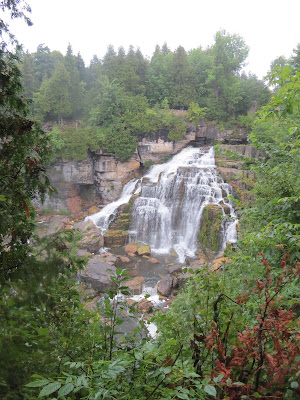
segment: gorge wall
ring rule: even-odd
[[[75,218],[83,218],[86,213],[90,212],[89,208],[96,205],[100,207],[117,199],[124,184],[134,177],[140,176],[143,172],[144,164],[148,161],[156,163],[162,162],[177,153],[189,144],[198,145],[218,143],[232,145],[246,143],[247,132],[241,129],[236,132],[232,130],[222,130],[217,126],[206,123],[200,123],[197,129],[190,124],[184,140],[177,142],[170,141],[167,136],[167,132],[158,132],[154,135],[139,142],[137,150],[127,162],[119,162],[113,154],[104,153],[101,148],[96,152],[90,152],[83,161],[68,161],[61,159],[52,164],[48,172],[52,184],[58,193],[46,198],[44,204],[36,202],[37,207],[50,212],[71,214]]]

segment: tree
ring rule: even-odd
[[[242,68],[244,62],[248,54],[249,50],[244,41],[240,36],[235,34],[229,35],[224,29],[215,34],[215,44],[211,47],[209,52],[213,57],[214,60],[213,67],[209,72],[208,77],[206,82],[209,87],[213,89],[216,101],[215,105],[217,108],[218,117],[225,118],[228,114],[232,114],[236,104],[241,100],[241,92],[239,86],[239,81],[236,75],[238,71]]]
[[[24,94],[26,98],[33,98],[33,94],[38,88],[39,83],[35,80],[34,61],[32,55],[27,52],[23,55],[22,59],[22,63],[20,67],[22,75],[22,82],[24,89]]]
[[[80,345],[85,329],[90,330],[89,316],[81,309],[80,300],[73,288],[72,276],[83,263],[74,256],[70,240],[75,235],[65,234],[53,236],[42,241],[34,235],[35,223],[35,211],[31,202],[38,196],[42,199],[45,194],[52,191],[45,171],[50,155],[49,138],[36,122],[28,118],[28,102],[22,94],[21,77],[18,67],[20,61],[16,53],[8,49],[4,39],[1,44],[0,55],[0,141],[1,145],[0,160],[0,317],[0,397],[4,400],[22,400],[32,398],[25,386],[33,373],[50,373],[54,370],[59,371],[61,362],[67,351],[71,358],[76,345],[78,351],[85,351],[92,345],[88,338],[91,331]],[[1,1],[0,8],[9,12],[13,18],[22,17],[29,23],[24,11],[29,10],[24,1],[17,0]],[[6,25],[0,19],[0,35],[3,39],[3,33],[9,33]]]
[[[35,78],[39,83],[40,86],[42,82],[45,78],[50,78],[54,68],[54,60],[51,56],[50,50],[49,47],[44,45],[45,44],[40,44],[37,49],[37,51],[33,54],[34,60],[34,67],[35,71],[34,72]]]
[[[99,126],[107,126],[114,123],[118,120],[125,109],[125,96],[124,92],[122,88],[117,81],[114,80],[110,82],[105,76],[97,82],[97,87],[98,91],[97,95],[93,101],[93,107],[90,113],[91,122],[95,123]]]
[[[169,71],[169,77],[172,87],[170,102],[170,105],[174,108],[187,108],[190,102],[195,101],[195,84],[194,79],[195,75],[193,70],[189,62],[187,54],[185,50],[182,46],[179,46],[174,53],[173,56]]]
[[[70,92],[70,76],[64,65],[61,63],[56,66],[56,67],[51,78],[46,78],[43,82],[39,91],[36,95],[36,100],[37,106],[42,112],[44,117],[46,115],[51,118],[57,118],[59,124],[63,124],[63,118],[67,118],[71,115],[72,111]]]
[[[83,86],[80,81],[80,73],[77,67],[77,58],[73,55],[73,51],[70,43],[68,46],[66,55],[64,59],[64,65],[68,73],[70,78],[69,89],[69,94],[71,109],[71,113],[74,120],[79,117],[82,111],[83,96],[84,96],[83,90]]]

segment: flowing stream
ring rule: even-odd
[[[232,205],[228,197],[231,193],[231,186],[223,182],[216,167],[213,147],[206,149],[187,147],[166,163],[152,166],[149,172],[143,178],[132,180],[125,185],[120,199],[105,206],[100,212],[88,217],[105,233],[114,217],[119,206],[128,202],[132,194],[140,194],[133,204],[129,236],[129,241],[139,241],[150,245],[153,253],[166,254],[173,250],[177,253],[180,262],[184,262],[187,256],[192,257],[196,256],[198,237],[202,213],[207,204],[223,205],[222,211],[224,216],[222,221],[221,244],[221,252],[225,247],[227,242],[235,243],[237,238],[236,227],[237,220]],[[224,208],[228,211],[226,216]]]

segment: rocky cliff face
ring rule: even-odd
[[[49,170],[49,175],[51,182],[58,192],[50,198],[48,196],[43,205],[38,201],[34,204],[39,208],[47,209],[54,212],[69,213],[78,218],[82,218],[89,207],[96,204],[101,206],[117,199],[120,194],[123,185],[132,178],[142,173],[144,163],[150,160],[154,162],[162,162],[168,157],[177,153],[189,144],[217,143],[227,143],[231,144],[242,143],[246,142],[246,132],[241,129],[237,132],[222,130],[218,127],[202,123],[197,129],[192,125],[190,125],[184,140],[179,142],[170,141],[167,137],[167,132],[158,132],[154,135],[141,141],[134,155],[126,162],[121,163],[111,154],[104,153],[101,149],[97,152],[89,152],[86,159],[79,161],[72,161],[60,160],[54,163]]]

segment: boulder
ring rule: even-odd
[[[118,256],[118,260],[119,259],[121,263],[129,263],[131,261],[128,257],[124,256]]]
[[[173,266],[169,266],[168,269],[168,270],[170,274],[174,274],[181,273],[182,271],[182,267],[179,265],[171,265]]]
[[[204,265],[206,263],[205,259],[201,258],[203,259],[198,259],[193,261],[193,265],[198,266]]]
[[[158,282],[158,284],[157,289],[159,294],[166,297],[170,296],[173,288],[173,283],[175,283],[174,280],[178,281],[177,280],[176,278],[169,274],[168,274],[164,276],[161,281]]]
[[[83,237],[79,240],[78,245],[79,249],[84,249],[91,253],[98,253],[99,249],[104,246],[104,241],[100,231],[96,226],[90,219],[86,221],[82,221],[74,224],[73,229],[78,229]]]
[[[134,295],[138,295],[142,293],[142,288],[144,280],[144,278],[142,277],[136,277],[131,280],[127,281],[125,284],[129,289],[133,296]]]
[[[127,305],[129,306],[127,307],[131,307],[135,305],[136,303],[136,301],[132,299],[128,298],[126,298],[126,300],[125,300]]]
[[[115,285],[110,278],[113,273],[115,272],[116,268],[104,262],[103,261],[101,255],[96,255],[91,258],[88,262],[87,266],[83,270],[79,272],[79,280],[84,282],[99,293],[102,293],[107,290],[111,289],[115,287]]]
[[[150,246],[148,245],[141,245],[138,249],[138,255],[143,256],[150,256],[151,250]]]
[[[52,217],[48,222],[49,223],[44,223],[40,226],[38,226],[38,233],[39,237],[43,237],[55,234],[66,229],[69,226],[70,222],[68,217],[62,216],[57,215],[57,216]]]
[[[233,260],[227,257],[220,257],[214,260],[213,260],[209,268],[210,271],[214,271],[218,270],[225,264],[232,261]]]
[[[149,258],[149,262],[153,264],[157,264],[160,263],[157,259],[153,258]]]
[[[154,305],[153,307],[153,303],[148,300],[144,298],[138,302],[138,310],[143,313],[148,313],[152,312]]]
[[[125,252],[129,254],[138,254],[138,244],[135,242],[134,242],[127,244],[125,247]]]
[[[116,256],[112,254],[111,254],[108,256],[107,256],[105,261],[107,261],[105,262],[111,265],[114,265],[117,260],[117,256]]]

